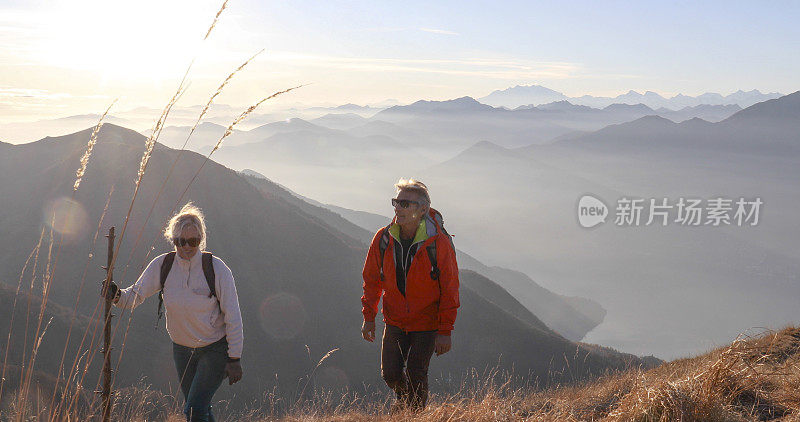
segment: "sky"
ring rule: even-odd
[[[170,99],[190,63],[189,86],[179,105],[204,104],[228,75],[252,55],[264,50],[232,80],[215,102],[244,107],[273,92],[301,84],[310,84],[277,99],[265,107],[281,107],[297,103],[309,105],[366,104],[391,99],[406,103],[421,99],[442,100],[469,95],[477,98],[514,85],[539,84],[575,97],[581,95],[614,96],[632,90],[657,92],[665,96],[758,89],[764,92],[790,93],[798,90],[797,75],[800,68],[800,2],[569,1],[285,1],[230,0],[210,36],[202,40],[221,5],[222,0],[71,0],[0,0],[0,122],[20,121],[87,113],[101,113],[115,98],[117,110],[162,106]]]

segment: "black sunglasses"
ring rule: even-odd
[[[198,247],[201,241],[201,239],[197,237],[192,237],[194,238],[174,238],[173,241],[174,245],[180,247],[184,246],[187,244],[191,247]]]
[[[411,203],[415,204],[419,206],[421,203],[420,202],[406,199],[402,199],[392,198],[391,202],[393,207],[397,207],[399,205],[402,209],[408,208]]]

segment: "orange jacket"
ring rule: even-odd
[[[442,227],[441,214],[432,209],[421,222],[414,240],[417,248],[409,266],[406,278],[405,296],[397,286],[395,259],[395,249],[400,247],[398,225],[393,221],[388,229],[391,234],[383,257],[380,256],[380,242],[384,228],[378,230],[371,243],[365,262],[363,272],[363,282],[362,311],[365,321],[374,321],[379,301],[383,296],[383,308],[384,322],[398,327],[405,331],[429,331],[438,330],[438,334],[449,335],[453,328],[459,304],[459,282],[456,256],[449,236]],[[440,273],[438,281],[431,276],[432,265],[426,249],[432,242],[436,242],[436,259]],[[381,278],[379,262],[383,258],[383,281]]]

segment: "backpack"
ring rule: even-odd
[[[173,251],[166,254],[160,268],[160,287],[159,294],[158,317],[159,321],[163,315],[163,290],[165,282],[174,262],[176,252]],[[217,297],[215,286],[215,274],[213,266],[213,255],[209,252],[201,251],[201,255],[202,267],[210,292],[208,297]]]
[[[391,223],[381,230],[381,238],[379,244],[379,250],[380,258],[379,262],[380,278],[383,282],[385,279],[383,269],[383,264],[385,253],[391,237],[389,230]],[[436,250],[436,240],[434,239],[426,248],[427,254],[431,263],[432,268],[430,273],[431,279],[437,281],[439,280],[440,272],[438,266]],[[448,236],[452,246],[454,247],[451,235],[446,230],[444,227],[442,214],[433,209],[429,209],[433,213],[434,220],[439,223],[443,233]]]

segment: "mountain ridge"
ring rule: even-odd
[[[478,100],[497,107],[502,106],[513,108],[526,105],[538,105],[561,100],[567,100],[574,104],[584,105],[601,108],[613,103],[643,103],[652,108],[665,107],[677,109],[687,106],[694,106],[702,104],[720,105],[735,104],[745,108],[756,103],[782,96],[783,94],[775,92],[771,93],[762,93],[756,89],[746,92],[741,89],[724,96],[718,93],[704,93],[694,97],[686,95],[680,93],[668,98],[652,91],[646,91],[642,93],[632,90],[614,97],[600,97],[589,95],[585,95],[577,97],[569,97],[560,92],[538,85],[519,85],[501,90],[496,90],[484,97],[477,98]]]
[[[172,207],[201,164],[206,163],[181,202],[192,200],[206,212],[210,248],[234,270],[245,324],[245,359],[246,375],[236,393],[239,402],[260,394],[274,381],[290,391],[296,380],[308,374],[307,350],[317,353],[338,348],[320,370],[346,376],[327,378],[328,388],[380,384],[378,365],[364,365],[364,356],[377,357],[377,349],[360,338],[360,274],[366,249],[362,244],[284,200],[264,194],[238,173],[191,151],[178,151],[159,145],[154,150],[127,225],[128,235],[119,249],[115,278],[124,287],[136,279],[138,263],[146,264],[158,251],[170,248],[161,239],[162,226]],[[453,351],[433,366],[432,374],[457,374],[461,369],[497,364],[547,379],[551,370],[572,367],[570,375],[580,379],[638,361],[621,353],[613,358],[590,354],[580,360],[555,362],[554,356],[570,356],[581,346],[554,334],[548,335],[515,318],[485,299],[470,286],[492,286],[469,272],[463,273],[462,308],[456,327]],[[51,199],[71,193],[73,176],[89,135],[88,129],[69,135],[6,148],[0,159],[0,176],[18,181],[0,185],[0,196],[8,200],[0,210],[0,230],[7,234],[0,242],[0,280],[12,280],[28,252],[18,246],[37,243],[42,220],[38,213]],[[54,303],[73,307],[79,280],[71,276],[104,257],[87,257],[94,223],[104,216],[101,230],[125,220],[145,138],[136,132],[112,125],[103,125],[83,181],[74,198],[86,215],[68,247],[62,248],[50,298]],[[116,321],[127,321],[134,314],[131,342],[126,346],[117,381],[123,385],[145,377],[157,388],[165,388],[173,379],[167,335],[151,335],[156,319],[155,302],[151,299],[131,314],[121,312]],[[77,312],[90,315],[98,298],[88,292]],[[177,154],[182,154],[158,202],[153,202]],[[103,210],[110,187],[114,186],[107,212]],[[152,203],[155,216],[144,222]],[[270,360],[250,360],[269,352]],[[226,389],[220,398],[228,397],[235,391]],[[47,342],[58,333],[54,331],[42,340]],[[144,245],[132,245],[140,235]],[[117,343],[114,350],[118,353],[123,348]],[[26,165],[36,159],[37,167]]]

